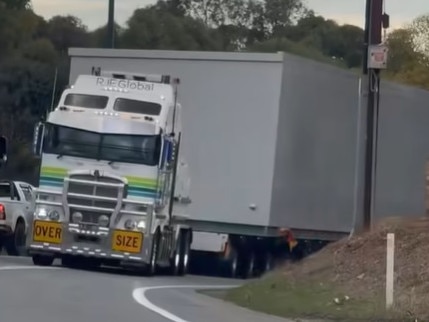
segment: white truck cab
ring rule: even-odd
[[[174,223],[172,209],[179,147],[181,135],[180,105],[176,100],[177,81],[166,75],[134,75],[113,71],[105,72],[93,67],[92,75],[80,75],[74,85],[64,91],[55,110],[49,113],[46,123],[39,123],[35,129],[33,152],[41,157],[40,178],[35,201],[34,224],[27,240],[27,247],[36,265],[50,265],[56,257],[62,258],[63,265],[70,266],[107,263],[127,267],[144,268],[147,273],[154,274],[159,266],[170,268],[173,274],[184,274],[187,270],[192,231],[188,227]]]

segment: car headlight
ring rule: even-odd
[[[58,221],[60,218],[60,213],[56,210],[51,210],[48,215],[49,219],[53,221]]]

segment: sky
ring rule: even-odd
[[[33,7],[36,13],[43,16],[48,19],[55,15],[61,15],[70,14],[79,17],[86,26],[91,30],[106,24],[108,0],[32,0]],[[348,23],[363,27],[364,19],[365,0],[304,0],[308,6],[324,17],[336,20],[339,24]],[[385,4],[386,12],[390,15],[391,27],[397,28],[411,21],[420,14],[429,13],[429,7],[428,0],[385,0]],[[135,9],[143,7],[149,4],[153,4],[157,0],[116,0],[115,19],[119,24],[124,25]]]

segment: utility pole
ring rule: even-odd
[[[114,48],[115,46],[115,35],[114,16],[115,4],[115,0],[109,0],[108,15],[108,20],[106,38],[106,48]]]
[[[384,0],[366,0],[366,10],[364,48],[363,73],[367,81],[367,103],[365,153],[364,187],[363,198],[363,229],[368,231],[371,227],[374,201],[376,158],[378,131],[378,116],[380,88],[380,69],[386,68],[387,56],[387,48],[382,44],[382,34],[383,28],[388,28],[388,16],[383,12]]]

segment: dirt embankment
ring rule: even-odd
[[[362,316],[370,317],[372,314],[384,316],[386,257],[386,241],[387,233],[395,233],[395,269],[394,312],[399,316],[418,317],[418,321],[429,321],[429,217],[411,219],[389,218],[375,225],[371,232],[356,235],[349,239],[345,239],[327,246],[322,250],[298,263],[288,264],[273,275],[267,278],[272,285],[266,289],[265,297],[272,295],[271,304],[287,293],[292,299],[307,293],[312,294],[308,301],[316,301],[317,305],[304,305],[302,314],[306,316],[345,316],[352,317],[354,313],[346,314],[347,306],[346,302],[355,303],[355,307],[351,308],[351,312],[363,312]],[[251,307],[245,303],[255,303],[265,279],[246,286],[243,290],[247,299],[238,304]],[[240,302],[239,289],[232,296],[235,302]],[[285,316],[289,315],[284,305],[284,310],[274,312]],[[337,295],[343,303],[332,304]],[[313,291],[303,290],[303,285],[310,287]],[[252,287],[259,288],[258,292],[252,292]],[[313,296],[316,292],[320,293],[320,298]],[[299,315],[298,310],[294,310],[293,315]],[[329,287],[321,290],[322,285]],[[255,301],[250,300],[253,295]]]

